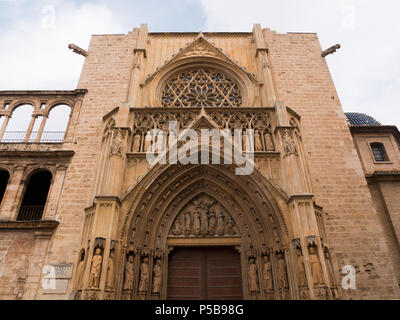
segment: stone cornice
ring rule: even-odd
[[[367,174],[366,177],[368,181],[373,181],[378,180],[382,181],[386,180],[386,181],[390,180],[394,181],[393,180],[397,181],[400,180],[400,171],[376,171],[372,174]]]
[[[22,221],[4,220],[0,220],[0,230],[24,230],[47,231],[52,231],[54,230],[58,227],[59,223],[58,221],[49,220],[33,221]]]
[[[29,151],[23,150],[25,151],[13,150],[1,150],[0,154],[0,158],[9,158],[13,157],[24,158],[70,158],[74,156],[75,152],[71,150],[67,150],[45,151]]]
[[[392,133],[395,137],[399,145],[400,145],[400,133],[399,129],[395,126],[350,126],[350,129],[351,133],[371,133],[375,134],[380,133]]]
[[[38,95],[59,95],[57,96],[64,95],[70,96],[73,95],[84,95],[89,92],[88,91],[87,89],[78,89],[74,90],[31,90],[33,91],[27,90],[18,90],[0,91],[0,96],[21,96],[25,95],[29,96]]]

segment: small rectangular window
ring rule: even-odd
[[[371,144],[371,148],[376,162],[383,162],[388,161],[385,150],[383,144],[373,143],[375,144]]]

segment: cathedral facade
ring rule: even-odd
[[[181,299],[282,300],[399,299],[400,259],[400,134],[396,127],[383,125],[366,115],[344,113],[316,34],[295,33],[281,34],[255,25],[251,33],[149,33],[145,24],[124,35],[93,35],[88,51],[71,44],[70,49],[86,58],[77,89],[73,91],[0,91],[0,202],[0,299],[152,300]],[[246,174],[238,174],[240,156],[221,163],[149,161],[149,151],[153,151],[154,132],[162,132],[165,139],[164,159],[171,159],[172,150],[185,145],[187,132],[200,133],[204,130],[224,132],[224,141],[198,139],[197,147],[184,149],[183,153],[193,152],[197,161],[206,147],[208,159],[216,160],[231,140],[231,151],[245,156],[252,169]],[[61,105],[69,107],[70,115],[64,132],[50,132],[46,127],[53,111]],[[21,106],[30,106],[32,110],[26,129],[20,133],[9,130],[14,115]],[[171,123],[175,124],[176,137],[171,134]]]

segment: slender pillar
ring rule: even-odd
[[[277,98],[271,70],[268,57],[268,51],[262,31],[260,24],[256,24],[253,29],[253,33],[255,41],[256,49],[256,56],[259,68],[259,74],[260,78],[264,80],[265,91],[262,89],[261,96],[263,104],[269,107],[274,106]]]
[[[5,115],[5,119],[2,126],[0,130],[0,141],[2,140],[10,119],[10,115]]]
[[[25,143],[29,143],[29,141],[35,122],[37,117],[36,115],[32,115],[32,118],[28,128],[26,134],[24,141]]]
[[[48,115],[43,115],[39,130],[36,138],[35,142],[38,143],[41,141],[42,136],[45,126],[46,122],[48,118]]]

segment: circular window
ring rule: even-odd
[[[173,76],[166,84],[161,96],[161,105],[164,107],[238,107],[242,105],[243,101],[242,95],[238,84],[229,77],[221,72],[210,68],[202,68],[190,69]]]

